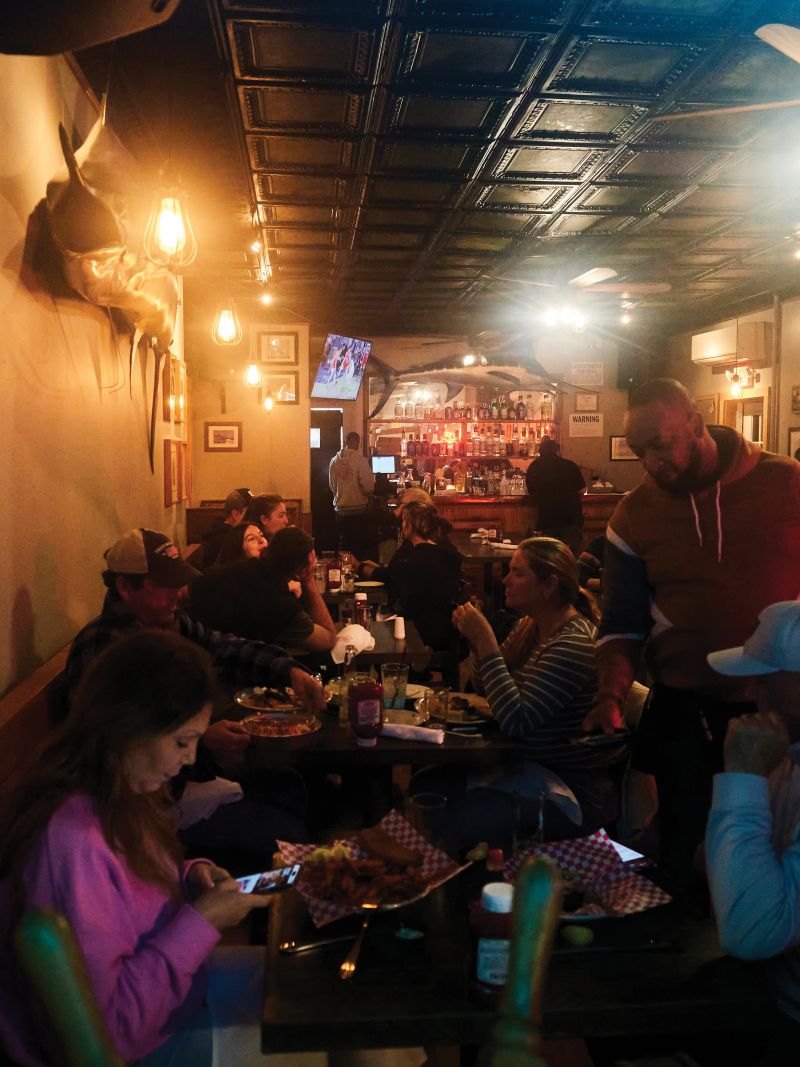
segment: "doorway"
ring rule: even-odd
[[[343,413],[342,409],[324,408],[312,408],[310,423],[310,499],[312,514],[312,532],[317,553],[326,550],[336,549],[338,544],[336,522],[333,507],[333,496],[329,488],[328,471],[332,457],[342,448]]]
[[[765,399],[762,395],[757,397],[725,400],[723,419],[724,424],[738,430],[746,440],[764,446],[766,435]]]

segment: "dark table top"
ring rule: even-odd
[[[468,909],[486,875],[475,865],[415,905],[375,916],[364,943],[356,976],[346,983],[338,978],[338,969],[349,947],[344,943],[293,956],[281,955],[276,948],[283,939],[321,938],[356,929],[359,917],[347,918],[315,931],[299,894],[290,890],[274,900],[266,953],[266,989],[262,1020],[262,1048],[269,1052],[331,1049],[488,1044],[496,1017],[494,1010],[474,1003],[467,992],[470,967]],[[669,905],[628,917],[594,922],[595,940],[590,949],[569,946],[557,936],[544,995],[543,1033],[551,1037],[589,1037],[761,1030],[769,1013],[770,990],[760,967],[727,958],[720,949],[712,921],[680,919]],[[407,941],[394,936],[401,923],[426,931],[423,940]]]
[[[509,564],[514,551],[508,547],[502,549],[495,543],[482,544],[481,542],[470,539],[470,534],[463,531],[456,531],[450,534],[450,539],[464,557],[470,560],[491,563],[501,561]]]
[[[338,708],[323,714],[321,729],[315,733],[283,740],[255,738],[247,751],[247,764],[252,770],[288,765],[305,768],[329,769],[348,767],[371,767],[401,764],[416,766],[442,765],[467,767],[484,766],[513,761],[521,758],[520,742],[503,736],[494,724],[490,724],[475,736],[447,732],[441,745],[423,741],[380,737],[373,748],[358,747],[349,727],[338,724]]]

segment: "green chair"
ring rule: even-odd
[[[59,1067],[125,1067],[124,1061],[114,1046],[90,983],[83,955],[67,920],[51,909],[30,909],[24,913],[15,931],[15,949],[16,957],[44,1011],[50,1027],[60,1047]]]
[[[558,869],[550,860],[542,857],[526,861],[519,874],[515,889],[512,922],[512,937],[508,979],[493,1034],[494,1040],[491,1067],[547,1067],[541,1055],[540,1029],[544,983],[552,945],[558,924],[561,904],[562,890]]]

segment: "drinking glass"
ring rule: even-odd
[[[351,624],[354,620],[355,608],[355,600],[351,598],[346,600],[345,600],[340,609],[340,615],[343,626]]]
[[[437,848],[442,844],[447,804],[447,799],[445,795],[431,792],[425,792],[408,797],[406,810],[410,824],[432,845]]]
[[[317,589],[321,595],[325,593],[326,589],[327,571],[326,565],[322,563],[317,563],[314,568],[314,579]]]
[[[384,708],[390,708],[401,709],[405,706],[409,669],[408,665],[397,663],[385,663],[380,666],[384,698]]]

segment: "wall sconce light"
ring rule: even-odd
[[[181,269],[191,264],[197,256],[197,244],[185,203],[185,195],[173,184],[172,187],[159,190],[155,197],[144,233],[143,244],[145,255],[154,263]]]
[[[268,390],[263,400],[263,407],[267,412],[271,412],[274,404],[272,395],[270,391]]]
[[[760,374],[754,371],[752,367],[746,366],[735,366],[732,370],[728,369],[725,373],[728,380],[731,384],[731,397],[735,399],[740,399],[744,390],[753,388],[755,384],[760,383]]]
[[[224,346],[232,346],[240,343],[243,336],[242,326],[237,314],[233,300],[228,300],[218,308],[212,329],[212,339],[216,344]]]
[[[246,387],[251,388],[260,388],[263,382],[263,378],[261,370],[257,363],[250,362],[246,365],[243,377],[243,382]]]

